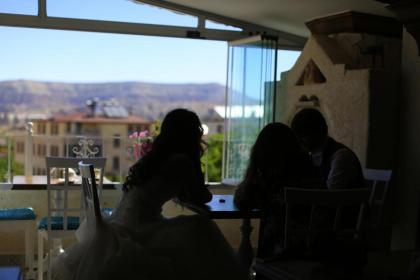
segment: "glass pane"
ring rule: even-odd
[[[197,27],[197,17],[191,16],[165,9],[152,6],[145,4],[132,1],[124,0],[102,1],[104,0],[48,0],[47,12],[49,16],[70,18],[87,19],[127,22],[153,24],[170,25],[192,27]]]
[[[273,121],[273,101],[275,85],[275,77],[276,41],[268,40],[258,40],[258,41],[229,47],[228,76],[227,86],[226,131],[225,168],[224,179],[236,181],[241,180],[247,166],[251,148],[254,143],[259,132],[265,125]]]
[[[277,56],[278,54],[277,65],[277,80],[281,80],[281,76],[282,72],[285,72],[290,70],[294,65],[301,53],[301,51],[300,51],[279,50],[278,49]]]
[[[38,11],[38,1],[36,0],[1,0],[0,3],[0,13],[10,13],[14,14],[33,15],[37,15]]]
[[[225,24],[209,20],[206,20],[205,23],[205,27],[209,29],[227,30],[232,31],[242,31],[242,29],[240,28],[229,25],[225,25]]]

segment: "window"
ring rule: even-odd
[[[128,125],[127,130],[127,134],[130,134],[134,132],[133,125]]]
[[[121,136],[118,134],[114,134],[113,143],[113,147],[115,148],[119,148],[120,146],[120,141],[121,143],[120,138]]]
[[[80,123],[76,123],[76,134],[80,135],[81,133],[82,135],[82,124]]]
[[[117,1],[82,0],[49,0],[47,3],[48,16],[57,17],[87,19],[102,20],[125,22],[139,23],[154,24],[171,25],[191,27],[196,27],[198,22],[197,17],[192,16],[153,6],[132,1],[121,0]]]
[[[45,156],[46,154],[46,145],[44,144],[38,144],[37,147],[37,155],[40,156]]]
[[[70,134],[71,132],[71,123],[67,123],[66,126],[66,130],[67,134]]]
[[[277,61],[277,81],[281,80],[282,76],[281,78],[282,73],[288,71],[292,68],[299,57],[301,53],[300,51],[280,50],[278,50],[277,55],[278,56]]]
[[[217,133],[223,133],[224,129],[223,130],[223,125],[217,125]]]
[[[12,0],[1,0],[0,3],[0,12],[3,13],[21,14],[24,15],[36,15],[38,12],[38,1],[36,0],[18,0],[20,1]]]
[[[20,154],[24,153],[24,146],[25,148],[24,142],[17,142],[16,145],[16,152],[18,153],[22,153]]]
[[[46,124],[44,123],[38,123],[37,128],[37,133],[40,134],[45,134],[46,132]]]
[[[56,145],[51,145],[50,150],[50,152],[51,156],[55,156],[55,157],[59,156],[59,147]]]
[[[206,20],[205,23],[205,27],[209,29],[223,30],[236,31],[242,31],[242,29],[234,26],[228,25],[221,23],[209,20]]]
[[[54,135],[58,135],[59,133],[58,134],[59,130],[59,127],[57,123],[52,123],[51,126],[51,134]]]
[[[112,167],[114,172],[116,172],[118,169],[119,171],[120,165],[119,157],[115,156],[114,158],[113,156]]]
[[[128,134],[130,134],[134,132],[139,132],[147,129],[147,126],[138,125],[134,125],[130,124],[129,126],[128,124]]]
[[[170,70],[167,76],[163,71],[164,67],[158,64],[156,72],[144,59],[150,57],[152,67],[157,63],[165,64],[168,60],[160,55],[174,56],[171,51],[175,48],[175,44],[182,46],[174,51],[179,61],[187,63],[190,57],[195,55],[195,50],[199,54],[206,50],[215,47],[221,59],[212,58],[208,61],[222,61],[222,67],[217,67],[216,72],[225,72],[225,64],[226,46],[224,42],[167,38],[159,38],[116,34],[84,32],[75,32],[55,30],[32,29],[12,27],[1,27],[2,34],[13,34],[13,36],[2,36],[8,39],[4,50],[13,50],[13,55],[6,55],[15,59],[20,59],[24,62],[16,62],[4,68],[11,69],[13,65],[24,65],[15,77],[19,79],[19,75],[35,79],[51,81],[62,81],[70,83],[74,80],[87,85],[92,80],[102,83],[112,79],[115,74],[122,75],[114,78],[117,82],[124,79],[131,80],[140,75],[148,82],[155,83],[172,83],[177,87],[177,83],[183,84],[190,81],[189,71],[194,72],[202,68],[182,64],[187,72],[181,71],[176,78]],[[102,92],[97,86],[85,88],[81,88],[77,92],[89,92],[76,98],[68,96],[70,102],[43,102],[46,108],[27,108],[43,114],[38,116],[33,115],[35,134],[41,134],[34,137],[35,147],[28,150],[34,155],[34,162],[42,160],[41,156],[74,156],[72,148],[77,145],[81,135],[100,143],[111,151],[103,150],[109,158],[111,168],[114,155],[120,157],[114,161],[114,166],[119,173],[126,174],[133,160],[127,157],[129,145],[125,140],[127,136],[126,130],[128,125],[124,124],[125,120],[121,121],[121,130],[112,129],[112,125],[100,123],[100,128],[95,135],[87,135],[88,127],[95,123],[94,119],[85,121],[83,115],[85,109],[84,98],[93,98],[98,95],[102,97]],[[140,117],[127,120],[132,123],[130,127],[130,132],[147,130],[152,122],[156,120],[168,110],[169,105],[156,103],[155,99],[139,100],[139,102],[128,102],[133,108],[133,114]],[[10,43],[15,41],[17,46],[26,46],[22,42],[30,41],[30,37],[43,38],[35,41],[37,46],[31,49],[43,49],[47,51],[33,54],[17,51],[21,50]],[[159,60],[153,59],[155,53],[139,52],[138,45],[146,45],[150,51],[161,49],[153,46],[166,47],[166,51],[158,53]],[[134,56],[128,52],[113,52],[121,46],[132,46],[136,53],[146,54],[135,61]],[[181,92],[185,102],[185,107],[189,107],[191,101],[191,110],[195,108],[195,98],[189,97],[190,88],[187,93]],[[157,77],[144,77],[135,70],[143,71],[144,67],[146,73],[161,73],[164,75]],[[88,71],[90,66],[94,69],[105,68],[108,77],[98,75],[97,71]],[[217,85],[216,90],[223,88],[221,98],[217,97],[218,102],[224,103],[224,86]],[[181,51],[186,45],[191,45],[193,49],[184,56]],[[115,97],[115,92],[104,94],[104,99],[100,98],[100,102],[107,102],[108,96]],[[115,65],[115,61],[119,63],[115,71],[106,70],[106,65]],[[24,158],[21,153],[15,159],[17,163],[24,165]],[[54,2],[66,2],[73,6],[72,0],[48,0],[48,4]],[[123,138],[110,141],[114,133],[119,133]],[[39,60],[46,64],[42,71],[36,71],[39,67]],[[27,150],[24,143],[18,149],[23,153]],[[206,76],[205,80],[218,81],[218,78]],[[132,69],[125,66],[129,62],[134,64]],[[223,80],[217,83],[224,83],[225,73],[214,76],[223,76]],[[48,15],[53,17],[52,9],[48,9]],[[74,59],[75,56],[84,55],[83,59]],[[121,91],[131,92],[126,88],[121,86]],[[201,89],[195,89],[195,84],[191,90],[201,92]],[[138,44],[137,39],[140,43],[143,37],[145,44]],[[14,38],[22,35],[22,41]],[[30,56],[37,59],[21,59]],[[57,54],[53,54],[54,50],[60,50]],[[198,78],[197,83],[205,83]],[[72,11],[81,14],[82,10]],[[65,46],[69,46],[67,50],[61,49]],[[151,108],[150,112],[142,107]],[[60,68],[67,71],[55,71]],[[220,66],[217,62],[212,67]],[[171,105],[176,105],[171,98]],[[102,46],[98,52],[97,45]],[[37,145],[45,143],[46,147]],[[87,71],[81,75],[82,69]],[[20,122],[25,126],[23,118]],[[206,90],[211,90],[206,84]],[[95,156],[100,156],[101,150]],[[47,59],[52,57],[61,59]],[[65,91],[65,89],[60,89],[56,91]],[[7,2],[16,0],[3,0]],[[104,3],[113,1],[100,1]],[[204,62],[200,60],[199,66]],[[50,109],[51,115],[47,114]],[[78,2],[86,1],[74,0]],[[30,73],[35,73],[35,77]],[[53,146],[58,144],[58,148]],[[19,53],[24,54],[20,57]],[[114,61],[108,61],[108,58]],[[34,113],[29,111],[25,113]],[[143,117],[144,121],[139,118]]]
[[[241,179],[247,167],[251,148],[255,141],[260,130],[267,124],[273,121],[274,117],[273,114],[276,73],[275,62],[277,49],[277,41],[261,36],[256,36],[247,41],[239,43],[234,42],[229,44],[229,60],[226,108],[224,112],[226,119],[225,136],[226,142],[224,172],[224,179],[236,181]]]

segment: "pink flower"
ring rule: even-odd
[[[130,137],[128,138],[137,138],[138,136],[138,132],[134,132],[128,136]]]
[[[148,137],[149,133],[146,129],[145,131],[141,131],[138,135],[138,137],[143,138]]]
[[[132,143],[133,151],[133,156],[136,160],[142,157],[146,154],[151,151],[152,147],[153,138],[150,134],[148,130],[144,130],[144,131],[137,132],[133,132],[133,133],[129,135],[129,138],[133,139],[133,145]]]

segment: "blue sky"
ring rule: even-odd
[[[0,27],[0,36],[2,43],[0,47],[0,80],[28,79],[46,81],[85,82],[142,81],[164,83],[193,83],[216,82],[224,85],[226,78],[227,42],[127,35],[107,34],[84,32],[20,28]],[[193,26],[197,23],[195,18],[144,5],[135,4],[127,0],[48,0],[48,15],[53,16],[150,23],[157,24],[170,24],[184,26]],[[37,13],[37,0],[0,0],[0,12],[29,14],[33,15]],[[296,52],[281,51],[278,68],[285,71],[292,66],[297,56]]]

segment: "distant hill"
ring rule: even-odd
[[[89,83],[67,83],[45,82],[22,80],[6,81],[0,82],[0,112],[36,112],[51,113],[60,111],[67,112],[76,110],[84,107],[87,100],[97,97],[101,100],[117,99],[122,105],[130,109],[133,113],[149,119],[155,119],[161,117],[162,114],[173,108],[182,107],[193,109],[203,116],[212,108],[217,105],[221,105],[225,104],[225,87],[219,84],[214,83],[202,84],[165,84],[138,82]]]

